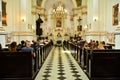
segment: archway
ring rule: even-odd
[[[41,6],[45,8],[46,9],[47,19],[48,17],[46,24],[47,30],[49,30],[48,33],[49,36],[51,33],[53,34],[52,37],[55,41],[57,37],[58,32],[59,33],[60,33],[62,37],[62,39],[65,39],[66,36],[64,35],[69,34],[68,32],[70,31],[67,31],[71,28],[70,15],[72,13],[72,9],[77,6],[76,5],[76,4],[75,0],[53,0],[52,2],[49,0],[48,1],[44,0],[43,1]],[[58,18],[55,17],[55,13],[52,17],[52,13],[55,6],[58,6],[58,2],[61,1],[62,3],[63,8],[67,10],[66,11],[69,13],[66,15],[66,18],[63,18],[63,14],[62,17]]]

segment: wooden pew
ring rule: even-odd
[[[0,80],[34,80],[34,78],[36,74],[35,70],[34,72],[34,67],[32,59],[32,56],[30,52],[0,52]]]
[[[88,75],[90,79],[91,80],[120,80],[120,50],[95,50],[91,51],[88,51],[86,58],[87,56],[87,65],[86,65],[87,67],[86,72]]]
[[[36,52],[36,56],[33,60],[33,55],[32,57],[31,52],[11,52],[4,50],[0,52],[0,80],[34,80],[34,79],[36,76],[42,65],[47,57],[47,56],[49,53],[52,47],[51,43],[49,43],[44,46],[40,47],[34,52]],[[34,60],[34,65],[33,63]]]

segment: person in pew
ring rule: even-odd
[[[98,49],[105,49],[104,46],[105,46],[105,42],[100,42],[98,46]]]
[[[99,45],[99,41],[97,40],[96,42],[96,46],[98,46]]]
[[[21,51],[26,52],[31,52],[33,57],[32,62],[33,67],[34,65],[34,71],[36,71],[36,64],[35,66],[36,62],[36,55],[34,50],[35,49],[31,47],[31,42],[30,41],[26,41],[25,43],[25,47],[22,48]]]
[[[34,48],[31,47],[31,45],[30,41],[26,41],[25,43],[25,47],[21,48],[21,51],[27,52],[31,52],[33,57],[37,56],[35,54]]]
[[[2,51],[2,46],[0,42],[0,51]]]
[[[9,51],[12,52],[16,52],[17,50],[17,44],[14,40],[8,47]]]
[[[36,51],[36,47],[37,41],[33,40],[32,39],[31,47],[34,48],[35,52]]]
[[[20,44],[17,46],[17,50],[21,50],[24,46],[25,48],[25,41],[23,39]]]
[[[40,40],[37,40],[35,45],[34,46],[35,52],[39,47],[40,49]]]
[[[89,45],[87,41],[85,41],[84,46],[85,49],[90,49]]]
[[[94,44],[93,44],[92,48],[93,50],[97,50],[98,48],[98,44],[96,43]]]
[[[53,45],[53,40],[51,38],[50,41],[51,45]]]

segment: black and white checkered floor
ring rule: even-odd
[[[35,79],[36,80],[89,80],[88,78],[79,66],[72,56],[69,51],[66,51],[62,48],[64,47],[53,47],[52,51],[51,51],[43,65]]]

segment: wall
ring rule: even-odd
[[[120,1],[116,0],[110,0],[112,1],[108,0],[88,0],[88,4],[87,2],[88,8],[88,13],[87,20],[88,18],[87,22],[88,26],[90,24],[91,26],[86,27],[88,28],[87,31],[88,33],[86,35],[86,39],[89,41],[91,39],[102,41],[104,40],[105,41],[109,43],[111,42],[109,41],[107,36],[110,34],[114,33],[114,32],[116,28],[116,27],[112,25],[112,6]]]
[[[11,34],[11,41],[17,41],[19,44],[21,40],[28,40],[33,41],[31,40],[36,39],[35,33],[33,29],[34,26],[35,28],[35,24],[34,20],[35,20],[32,15],[31,12],[31,7],[32,9],[31,2],[30,0],[5,0],[7,4],[6,6],[7,18],[7,26],[5,27],[5,31],[7,34]]]

